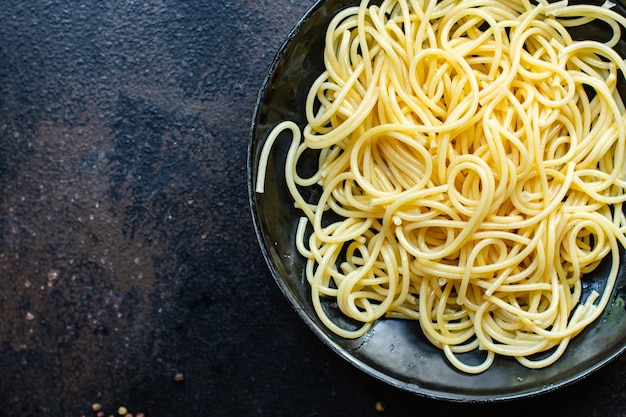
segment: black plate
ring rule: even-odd
[[[626,299],[624,260],[609,307],[600,318],[572,341],[563,356],[556,364],[541,370],[527,369],[510,358],[497,358],[490,370],[478,375],[467,375],[450,366],[441,351],[430,344],[422,334],[418,323],[404,320],[379,320],[365,336],[355,340],[344,339],[332,333],[321,323],[313,309],[308,286],[303,276],[304,261],[295,248],[294,237],[296,225],[301,212],[296,210],[284,182],[283,166],[290,139],[279,139],[274,146],[269,160],[264,194],[255,194],[254,189],[258,159],[265,138],[274,125],[285,119],[293,120],[301,126],[305,124],[304,106],[305,98],[312,82],[323,70],[322,55],[325,29],[335,13],[342,8],[359,3],[354,1],[342,0],[338,1],[318,1],[298,23],[278,53],[260,93],[252,125],[248,158],[250,202],[258,238],[264,255],[275,281],[297,312],[313,331],[332,349],[359,369],[394,386],[424,396],[457,401],[495,401],[535,395],[550,391],[584,377],[619,355],[626,347],[626,310],[617,298]],[[586,282],[586,291],[599,282],[609,265],[603,265]],[[600,35],[601,28],[590,28],[577,32],[584,37]],[[620,53],[625,57],[626,47],[622,42],[618,47]],[[331,317],[341,321],[340,312]],[[623,2],[617,6],[623,11]]]

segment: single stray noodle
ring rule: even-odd
[[[297,207],[303,212],[296,236],[297,249],[307,261],[306,272],[315,309],[325,326],[345,338],[359,338],[381,317],[417,319],[425,335],[462,372],[479,373],[489,369],[496,355],[513,356],[525,367],[540,368],[554,363],[562,354],[571,339],[599,316],[609,301],[619,267],[619,245],[626,246],[626,220],[621,206],[626,198],[626,139],[625,108],[617,89],[618,79],[626,74],[626,65],[614,49],[626,20],[606,6],[575,5],[519,0],[386,0],[377,6],[363,0],[360,5],[339,11],[326,30],[324,58],[325,70],[312,85],[306,104],[307,123],[302,130],[290,120],[276,126],[266,140],[259,160],[257,192],[263,193],[267,160],[273,143],[282,131],[290,130],[293,139],[285,165],[286,182]],[[582,277],[609,255],[613,261],[603,290],[582,299]],[[593,21],[614,31],[602,40],[574,40],[569,30]],[[325,297],[334,298],[342,313],[363,325],[355,329],[342,328],[328,317],[321,305]],[[319,168],[309,179],[298,176],[298,158],[312,150],[319,152]],[[478,349],[486,353],[481,364],[465,364],[458,355]],[[305,201],[299,190],[316,186],[322,190],[318,201]]]

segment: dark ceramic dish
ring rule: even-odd
[[[267,134],[281,120],[290,119],[303,126],[305,122],[304,109],[305,98],[312,82],[323,70],[322,54],[325,28],[339,9],[359,3],[351,0],[317,1],[295,27],[282,47],[273,63],[260,93],[251,130],[248,167],[251,208],[259,242],[275,281],[297,312],[313,331],[335,352],[361,370],[394,386],[424,396],[455,401],[470,401],[474,402],[504,400],[535,395],[553,390],[582,378],[612,360],[626,348],[626,311],[621,303],[615,301],[620,297],[626,299],[626,263],[623,262],[618,281],[608,308],[600,318],[571,342],[565,354],[556,364],[542,370],[533,370],[522,367],[514,360],[499,357],[489,370],[479,375],[467,375],[450,366],[441,351],[430,344],[422,334],[418,323],[404,320],[380,320],[368,334],[356,340],[343,339],[330,332],[319,320],[310,301],[309,288],[303,276],[304,261],[295,249],[294,236],[297,220],[301,214],[295,209],[284,182],[283,167],[290,138],[279,139],[273,148],[268,165],[265,194],[257,194],[253,191],[260,151]],[[603,265],[594,275],[585,280],[586,291],[601,282],[609,265]],[[579,32],[584,37],[598,37],[603,29],[591,27]],[[622,56],[626,56],[626,45],[622,42],[618,48]],[[336,311],[332,317],[343,320],[340,314]],[[623,2],[616,6],[623,13]]]

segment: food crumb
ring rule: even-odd
[[[98,403],[93,403],[92,405],[92,409],[94,412],[98,412],[98,411],[102,410],[102,405]]]
[[[27,312],[25,317],[27,321],[33,321],[35,317],[34,316],[31,312]]]
[[[174,380],[177,382],[183,382],[184,380],[184,374],[182,373],[176,373],[174,377]]]
[[[128,411],[126,407],[122,406],[118,408],[118,414],[121,416],[126,416],[128,413]]]
[[[376,411],[380,412],[384,412],[386,409],[385,403],[381,401],[378,401],[375,405],[375,407]]]

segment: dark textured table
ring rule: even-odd
[[[0,416],[96,416],[91,404],[99,402],[105,415],[116,414],[119,406],[146,416],[452,416],[552,416],[557,406],[561,415],[626,417],[626,357],[621,357],[587,378],[561,390],[532,399],[494,404],[456,404],[423,399],[395,390],[351,367],[315,337],[290,307],[269,274],[255,239],[247,198],[246,155],[249,127],[257,94],[267,70],[283,39],[313,1],[113,1],[81,0],[76,2],[5,0],[0,7]],[[383,414],[374,407],[380,400],[387,405]]]

